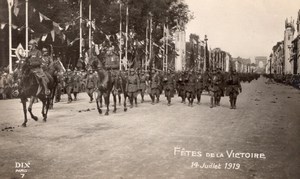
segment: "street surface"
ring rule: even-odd
[[[39,122],[29,120],[26,128],[19,127],[23,121],[22,106],[19,99],[7,100],[0,100],[0,178],[21,178],[23,173],[24,178],[48,179],[73,178],[98,178],[102,179],[115,178],[121,179],[138,178],[150,178],[157,179],[161,178],[238,179],[295,179],[300,177],[300,91],[288,86],[277,84],[266,84],[266,79],[262,77],[256,81],[242,84],[243,92],[239,95],[236,110],[229,109],[229,97],[222,97],[221,106],[213,109],[209,108],[209,99],[208,95],[203,95],[201,104],[190,107],[181,103],[177,95],[172,100],[172,105],[168,107],[164,96],[162,94],[160,103],[151,106],[148,94],[145,103],[141,104],[140,100],[137,108],[129,108],[125,113],[122,106],[118,106],[117,114],[112,113],[112,106],[109,116],[99,115],[96,109],[96,104],[88,102],[87,94],[79,93],[79,100],[68,104],[66,95],[62,96],[63,101],[55,104],[54,110],[49,111],[47,124],[42,121],[40,103],[34,104],[33,112],[39,117]],[[231,150],[248,154],[229,155]],[[28,165],[23,164],[23,169],[27,168],[27,172],[17,169],[22,162]],[[210,165],[209,169],[202,167]]]

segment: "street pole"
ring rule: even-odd
[[[148,55],[148,38],[149,24],[149,20],[147,16],[147,20],[146,25],[147,23],[146,28],[146,32],[145,47],[145,61],[144,59],[145,72],[147,69]]]
[[[209,54],[207,54],[208,49],[207,51],[208,47],[207,48],[207,43],[208,39],[207,36],[206,34],[204,39],[205,41],[205,48],[204,52],[205,50],[204,57],[205,59],[204,60],[205,64],[204,62],[204,71],[207,71],[209,67],[209,61],[207,61],[207,56],[208,58]]]
[[[128,9],[128,3],[127,1],[126,8],[126,38],[125,49],[125,53],[126,63],[125,70],[127,70],[128,58],[128,22],[129,24],[128,20],[128,16],[129,16],[128,12],[129,14]]]
[[[92,27],[91,12],[91,0],[89,0],[89,58],[91,58],[92,52]]]
[[[154,63],[152,60],[152,15],[150,12],[150,27],[149,42],[149,59],[151,63],[152,61],[152,64],[150,65],[155,66],[153,65]]]
[[[9,73],[12,73],[12,20],[11,11],[13,4],[13,0],[9,0],[7,1],[8,3],[9,22]]]
[[[82,58],[82,0],[80,0],[80,30],[79,34],[80,32],[79,46],[79,57]]]
[[[122,43],[121,45],[122,41],[122,10],[121,12],[122,6],[121,2],[120,0],[120,4],[119,8],[120,12],[119,11],[120,15],[119,13],[120,17],[120,20],[119,29],[120,27],[119,31],[120,35],[119,40],[119,70],[122,70]]]
[[[167,72],[168,66],[168,29],[169,31],[168,26],[166,23],[166,42],[165,40],[166,45],[165,49],[165,53],[166,57],[165,55],[166,66],[165,67]]]
[[[29,41],[28,37],[28,33],[29,29],[28,24],[28,0],[26,0],[25,3],[25,10],[26,8],[25,12],[26,10],[25,14],[26,18],[25,16],[25,47],[26,57],[28,57],[28,39]]]

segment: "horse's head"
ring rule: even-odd
[[[50,64],[48,68],[51,75],[52,74],[56,74],[60,72],[61,72],[65,73],[66,71],[63,65],[60,60],[56,60],[54,61]]]

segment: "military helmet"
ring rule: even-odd
[[[133,67],[132,69],[131,67],[130,72],[134,72],[135,71]]]

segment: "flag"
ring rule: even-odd
[[[54,43],[55,40],[55,31],[53,29],[51,32],[51,36]]]
[[[44,34],[41,39],[42,42],[43,40],[43,43],[46,39],[48,35],[49,34]]]
[[[1,29],[4,29],[6,25],[7,24],[2,23],[4,24],[1,24]]]
[[[43,21],[43,15],[39,12],[40,23],[41,22]]]
[[[19,4],[18,0],[14,0],[14,7],[13,11],[16,17],[17,15],[18,17],[19,10],[20,10],[18,6],[19,6]]]

